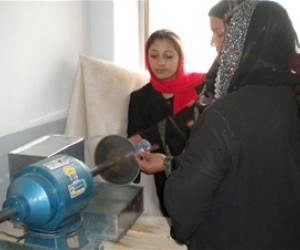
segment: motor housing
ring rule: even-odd
[[[15,216],[10,219],[16,222],[22,222],[29,228],[43,230],[55,230],[59,227],[62,227],[71,220],[76,220],[75,216],[80,216],[80,212],[88,205],[92,195],[94,187],[93,177],[89,169],[84,163],[73,157],[65,155],[59,155],[42,160],[26,167],[19,171],[10,185],[7,191],[7,198],[3,205],[3,209],[14,208],[16,212]]]

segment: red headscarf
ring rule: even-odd
[[[150,82],[154,89],[159,92],[164,93],[170,93],[174,94],[173,114],[175,114],[194,102],[198,96],[198,94],[195,88],[200,85],[204,83],[204,79],[206,74],[202,73],[185,73],[184,66],[184,59],[182,55],[176,75],[176,77],[174,80],[164,81],[158,79],[154,74],[151,69],[149,62],[148,55],[148,51],[146,51],[146,55],[145,59],[146,61],[146,65],[151,77]]]

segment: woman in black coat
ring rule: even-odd
[[[258,1],[246,0],[229,13],[229,27],[222,52],[213,95],[214,99],[200,116],[191,130],[190,138],[182,154],[172,159],[160,154],[141,153],[137,160],[142,170],[147,172],[152,168],[170,169],[173,165],[177,167],[171,171],[165,185],[164,199],[166,208],[172,221],[173,237],[180,242],[188,245],[188,249],[300,249],[300,125],[295,87],[300,85],[300,74],[291,71],[290,64],[299,49],[298,38],[287,13],[283,7],[272,1]]]

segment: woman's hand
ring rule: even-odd
[[[129,142],[133,143],[132,144],[132,145],[137,146],[142,139],[143,138],[139,135],[141,134],[135,134],[133,135],[128,138],[127,138]]]
[[[142,152],[135,156],[138,165],[142,172],[143,172],[150,175],[151,174],[157,173],[163,171],[164,169],[164,160],[166,157],[165,155],[156,153]]]

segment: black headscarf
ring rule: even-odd
[[[287,12],[280,4],[272,1],[258,1],[252,16],[248,29],[245,41],[243,47],[243,53],[228,89],[228,93],[234,91],[247,84],[265,84],[282,85],[284,84],[295,85],[300,83],[300,75],[291,73],[290,62],[299,49],[299,44],[297,36]],[[235,24],[231,24],[229,29],[234,29]],[[266,81],[266,78],[271,78],[273,81]],[[225,46],[224,51],[227,49]]]
[[[220,1],[211,8],[208,14],[210,16],[216,17],[221,19],[224,20],[225,16],[225,15],[230,9],[230,1],[228,1],[222,0],[224,1]]]
[[[221,0],[215,4],[209,11],[208,15],[211,16],[219,18],[225,20],[226,16],[230,14],[230,12],[234,10],[236,7],[237,6],[245,0]]]

